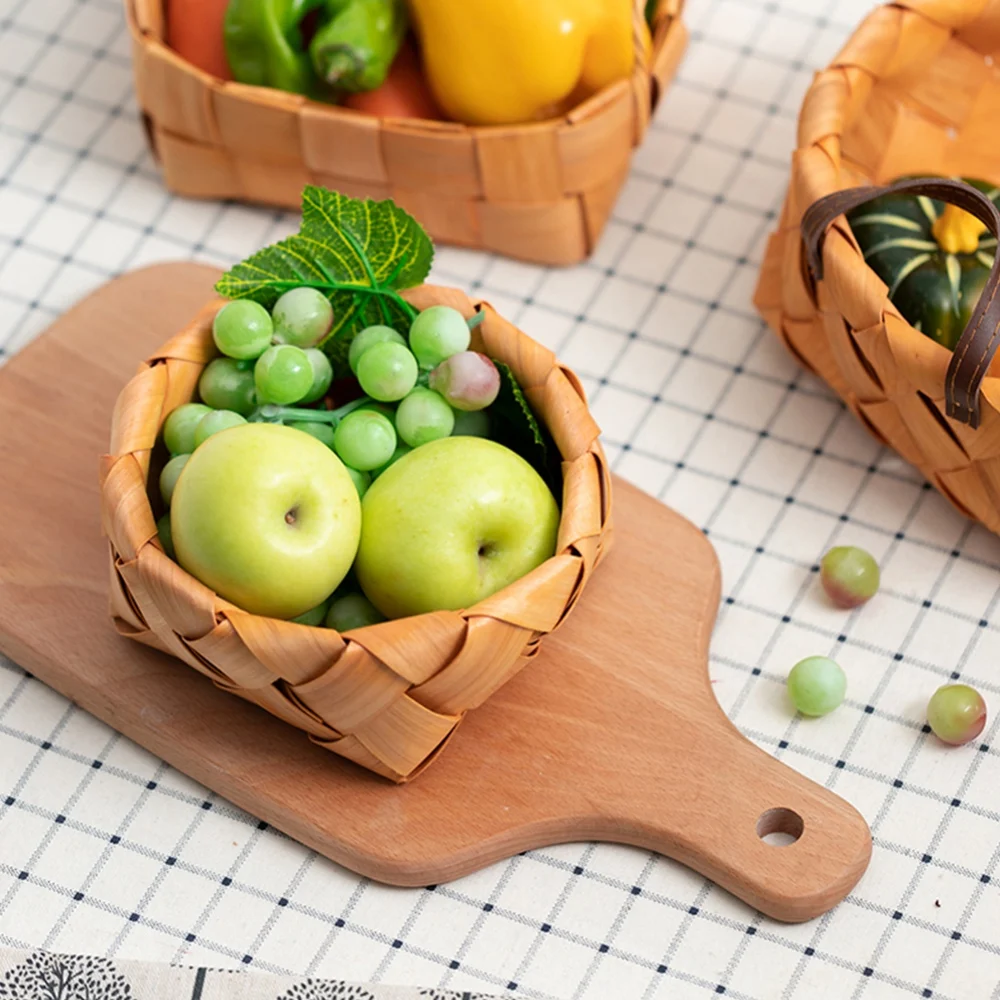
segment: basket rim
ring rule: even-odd
[[[875,8],[860,23],[827,67],[817,72],[804,97],[800,108],[795,153],[821,148],[832,162],[837,162],[834,185],[825,181],[816,201],[825,195],[860,187],[860,184],[849,182],[840,163],[843,133],[848,121],[844,114],[837,129],[831,124],[820,130],[807,130],[806,125],[814,119],[826,123],[832,121],[831,111],[845,112],[852,100],[850,86],[843,86],[845,70],[863,73],[870,81],[877,82],[882,78],[869,68],[844,57],[847,52],[863,43],[868,36],[875,38],[883,30],[888,15],[905,13],[917,16],[940,29],[944,25],[928,13],[917,0],[894,0],[889,4]],[[858,253],[856,265],[861,267],[883,288],[886,306],[905,329],[907,342],[945,366],[954,352],[916,329],[901,313],[888,294],[889,289],[865,259],[851,226],[843,215],[831,225],[847,238]],[[983,378],[982,390],[989,384],[992,392],[1000,383],[1000,359]],[[798,233],[799,222],[783,218],[778,227]],[[828,88],[837,94],[835,102],[816,99]],[[898,41],[903,34],[903,20],[898,16],[895,26],[895,37]],[[870,177],[871,184],[888,183],[909,174],[893,178],[880,179]],[[960,31],[956,25],[948,25],[952,40]],[[839,85],[833,88],[829,86],[834,80]]]
[[[430,763],[464,718],[534,659],[542,639],[565,623],[613,542],[611,475],[595,422],[578,381],[550,351],[480,300],[484,316],[472,343],[513,368],[529,402],[549,428],[562,459],[562,503],[553,557],[471,608],[414,615],[343,633],[243,611],[189,574],[161,548],[154,512],[160,506],[150,486],[161,459],[160,431],[168,413],[195,397],[201,372],[216,354],[211,322],[223,300],[216,299],[151,354],[121,390],[114,405],[109,446],[99,466],[102,525],[111,557],[111,619],[119,634],[172,655],[219,686],[297,727],[317,744],[397,783],[412,779]],[[424,285],[401,292],[418,310],[447,303],[470,319],[477,307],[461,290]]]
[[[203,337],[211,338],[211,319],[228,300],[221,298],[210,300],[185,326],[141,363],[140,371],[165,364],[169,356],[162,352],[176,337],[194,329]],[[154,539],[152,558],[167,561],[199,586],[211,592],[218,608],[259,619],[274,621],[309,632],[320,630],[327,634],[334,630],[248,612],[222,597],[165,554],[158,539]],[[544,576],[543,569],[550,568],[564,556],[558,551],[534,570],[476,604],[452,612],[463,615],[489,615],[489,608],[509,596],[511,590],[532,575]],[[610,524],[613,501],[609,467],[600,442],[600,429],[594,425],[598,433],[590,447],[602,469],[599,478],[601,521],[605,526]],[[486,308],[500,316],[485,299],[469,297],[464,291],[448,286],[425,283],[412,289],[400,290],[405,299],[412,293],[464,297],[478,313]],[[337,634],[346,637],[358,637],[380,635],[399,622],[430,617],[441,612],[427,612],[387,621]],[[583,388],[575,372],[563,365],[553,353],[551,370],[556,368],[563,373],[572,389],[579,397],[589,413],[589,405]],[[149,496],[151,464],[142,469],[144,512],[155,521],[153,506]],[[560,452],[563,467],[562,472],[563,495],[560,501],[560,531],[567,516],[565,504],[567,481],[565,456]],[[112,452],[109,447],[108,459],[117,460],[129,455],[129,451]],[[521,329],[511,324],[518,334],[534,344],[538,343]],[[202,371],[207,364],[206,360],[201,366]],[[222,356],[217,351],[212,357]],[[118,398],[127,390],[125,386]]]
[[[608,85],[587,99],[560,115],[528,122],[504,125],[470,125],[460,122],[374,116],[365,112],[268,87],[245,84],[232,80],[224,80],[201,69],[185,59],[152,31],[141,26],[136,11],[137,0],[124,0],[127,24],[134,42],[151,50],[164,50],[191,75],[218,90],[251,96],[262,103],[280,103],[332,120],[377,120],[431,135],[464,136],[490,136],[518,134],[576,124],[599,114],[611,99],[635,86],[654,87],[656,80],[651,67],[666,45],[671,32],[676,30],[686,0],[659,0],[651,28],[652,44],[648,57],[637,58],[631,77]],[[635,0],[636,10],[645,6],[644,0]],[[655,95],[651,95],[651,104],[655,104]],[[636,32],[636,49],[640,45]]]

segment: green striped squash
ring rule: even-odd
[[[888,287],[890,300],[911,325],[947,348],[954,349],[971,316],[992,267],[998,241],[985,231],[979,238],[977,250],[970,253],[948,253],[938,244],[933,231],[934,224],[945,210],[944,202],[909,194],[889,194],[866,203],[849,213],[847,217],[867,263]],[[1000,189],[983,181],[967,180],[998,204]]]

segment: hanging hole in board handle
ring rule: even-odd
[[[758,837],[765,843],[771,846],[784,847],[795,843],[801,836],[804,830],[804,821],[798,813],[790,809],[782,807],[767,810],[758,818],[756,829]]]
[[[818,200],[809,207],[802,218],[801,229],[809,269],[815,282],[823,280],[823,246],[828,229],[837,218],[867,202],[890,193],[922,195],[952,204],[968,212],[984,223],[993,236],[1000,238],[1000,213],[992,201],[976,188],[959,180],[941,178],[906,179],[880,187],[867,186],[837,191]],[[980,390],[1000,342],[1000,255],[996,256],[990,275],[968,324],[952,354],[945,380],[945,398],[948,417],[976,429],[981,421]]]

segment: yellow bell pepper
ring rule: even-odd
[[[634,67],[633,0],[410,0],[412,15],[421,41],[426,76],[442,110],[453,120],[478,125],[500,125],[534,121],[558,115],[613,82],[629,77]],[[649,36],[646,28],[644,44],[649,47]]]

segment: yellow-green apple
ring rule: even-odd
[[[179,564],[222,597],[251,613],[286,619],[297,617],[322,603],[345,578],[357,551],[361,523],[360,502],[356,488],[344,465],[331,450],[309,434],[279,425],[252,423],[224,430],[206,440],[185,465],[174,491],[171,509],[171,532]]]
[[[473,437],[452,437],[425,444],[402,457],[376,479],[362,501],[363,523],[355,570],[364,593],[385,616],[394,618],[434,611],[468,608],[530,572],[554,554],[560,516],[556,501],[540,476],[522,457],[494,441]]]

